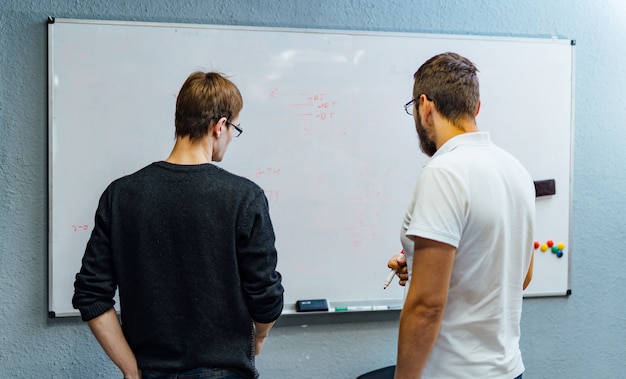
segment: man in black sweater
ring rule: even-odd
[[[283,292],[280,274],[276,271],[277,257],[273,227],[269,216],[267,200],[262,189],[251,181],[221,169],[210,162],[222,160],[232,138],[240,135],[239,114],[243,106],[241,94],[235,85],[220,74],[196,72],[189,76],[178,94],[175,117],[176,143],[169,157],[111,183],[102,195],[96,212],[95,226],[87,246],[80,271],[76,276],[73,302],[110,358],[128,379],[177,377],[205,374],[212,378],[258,378],[253,357],[259,354],[270,329],[282,312]],[[121,324],[113,307],[116,288],[119,292]]]

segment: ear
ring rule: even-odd
[[[432,108],[433,103],[428,98],[425,94],[421,94],[419,98],[419,103],[421,103],[417,105],[418,109],[421,104],[422,113],[421,113],[424,118],[424,119],[428,119],[429,116],[433,109]],[[418,116],[420,112],[418,110]]]
[[[226,126],[226,122],[227,120],[224,116],[217,121],[213,127],[212,132],[212,133],[215,138],[219,138],[221,134],[224,130]]]
[[[481,103],[479,100],[477,108],[475,115],[476,116],[478,115],[481,107]]]

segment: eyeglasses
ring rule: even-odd
[[[407,114],[409,115],[413,115],[413,106],[416,99],[412,99],[404,105],[404,109]]]
[[[227,120],[226,119],[226,123],[231,126],[236,130],[236,133],[234,135],[235,138],[240,136],[243,133],[243,129],[239,126],[242,124],[237,125]]]
[[[417,99],[415,99],[415,98],[408,102],[404,105],[404,109],[407,114],[412,116],[413,114],[413,112],[414,104]],[[428,96],[424,94],[427,100],[432,102],[432,101]]]

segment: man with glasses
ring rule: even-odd
[[[188,77],[178,94],[175,116],[176,144],[166,160],[153,163],[135,173],[117,180],[110,184],[101,197],[96,213],[95,226],[87,246],[80,271],[76,276],[73,302],[107,354],[127,378],[257,378],[253,357],[259,354],[270,329],[282,312],[283,292],[280,274],[276,271],[277,259],[274,233],[264,192],[259,186],[249,180],[232,174],[211,163],[221,161],[232,139],[242,133],[238,116],[244,104],[240,92],[232,82],[218,73],[195,72]],[[113,308],[115,289],[119,290],[121,325]]]
[[[430,58],[414,74],[413,99],[405,105],[405,110],[413,116],[422,151],[432,158],[423,168],[403,223],[401,236],[406,258],[396,257],[389,260],[389,267],[398,269],[401,285],[409,284],[400,320],[396,379],[417,378],[476,378],[507,379],[520,378],[524,370],[519,344],[523,290],[529,283],[532,273],[532,259],[535,210],[535,192],[532,178],[518,160],[492,143],[488,133],[478,131],[475,118],[480,108],[477,68],[471,61],[455,53],[446,53]]]

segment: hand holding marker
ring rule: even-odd
[[[396,269],[392,269],[387,278],[384,284],[384,289],[385,289],[389,286],[397,272],[397,267]],[[398,256],[405,254],[404,250],[402,250]]]

